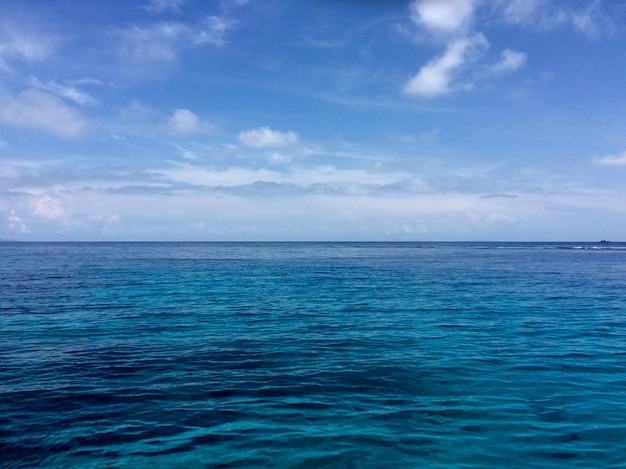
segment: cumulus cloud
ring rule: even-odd
[[[88,126],[86,118],[76,109],[68,105],[58,98],[34,88],[30,88],[22,92],[15,97],[7,95],[0,95],[0,122],[13,126],[18,127],[39,129],[63,138],[73,138],[79,136],[87,130]]]
[[[414,77],[405,85],[404,93],[411,96],[432,97],[440,96],[448,94],[453,90],[452,81],[456,72],[464,66],[468,60],[472,58],[472,54],[476,53],[488,46],[488,44],[482,33],[471,37],[458,39],[449,44],[446,51],[442,56],[436,57],[422,67]]]
[[[594,159],[595,164],[603,166],[610,166],[619,167],[626,166],[626,151],[619,154],[609,155],[597,158]]]
[[[238,139],[241,144],[248,147],[257,148],[283,147],[297,144],[299,142],[299,138],[298,134],[292,131],[283,132],[273,130],[268,127],[261,127],[250,131],[242,132],[238,135]]]
[[[48,195],[41,196],[33,201],[32,215],[33,215],[52,220],[63,220],[67,218],[67,214],[61,200],[52,198]]]
[[[526,53],[514,51],[509,49],[506,49],[502,52],[500,61],[495,64],[491,66],[491,72],[497,74],[502,74],[516,71],[522,67],[526,61],[527,57]]]
[[[410,5],[410,11],[412,20],[418,25],[423,27],[434,33],[453,34],[457,34],[463,31],[470,25],[477,2],[477,0],[413,0]]]
[[[410,5],[410,15],[414,23],[437,40],[443,39],[447,47],[443,54],[432,59],[420,68],[416,75],[407,82],[403,90],[406,95],[430,98],[446,95],[458,89],[472,89],[473,82],[459,83],[460,70],[469,67],[469,73],[475,76],[493,77],[516,71],[523,66],[527,58],[524,52],[505,49],[498,62],[490,65],[484,65],[484,61],[480,60],[489,43],[481,32],[477,32],[474,24],[480,7],[488,3],[482,0],[413,0]],[[521,22],[534,13],[541,0],[520,1],[516,0],[500,0],[490,5],[495,12],[510,22]],[[473,70],[470,66],[479,68]],[[485,75],[484,70],[489,70]]]
[[[214,125],[201,119],[194,113],[186,109],[176,109],[167,122],[167,129],[172,133],[179,135],[187,135],[197,133],[209,132],[214,130]]]
[[[23,234],[29,232],[28,228],[21,217],[16,214],[14,209],[11,209],[10,213],[8,217],[8,226],[11,231]]]

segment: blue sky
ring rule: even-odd
[[[0,238],[24,240],[434,240],[626,240],[626,3],[620,0],[290,0],[72,0],[4,0],[0,5]]]

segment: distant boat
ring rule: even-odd
[[[599,241],[601,242],[599,243],[610,243],[610,241],[608,240],[603,239]]]

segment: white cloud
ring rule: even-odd
[[[134,60],[161,61],[167,62],[176,60],[177,56],[177,45],[181,41],[181,37],[189,34],[187,27],[179,23],[163,23],[147,28],[141,28],[136,26],[122,32],[122,54],[127,57]]]
[[[58,96],[82,105],[88,104],[92,105],[97,103],[97,100],[88,94],[79,90],[72,86],[61,85],[53,81],[43,82],[33,77],[29,81],[30,85],[39,89],[50,92]]]
[[[206,44],[212,44],[219,47],[224,44],[226,34],[232,25],[230,21],[216,16],[210,16],[203,19],[199,26],[191,26],[181,22],[163,22],[144,27],[135,26],[120,32],[121,46],[121,52],[122,56],[132,60],[165,62],[177,61],[179,50],[195,47]]]
[[[174,146],[179,152],[181,157],[190,160],[196,161],[200,160],[200,158],[196,152],[188,148],[183,147],[178,145],[174,145]]]
[[[203,43],[209,43],[220,46],[224,44],[225,40],[225,35],[232,26],[231,22],[223,18],[215,16],[208,16],[203,22],[204,27],[200,29],[196,36],[195,41],[200,44]]]
[[[502,52],[500,60],[494,64],[485,66],[480,59],[489,44],[482,32],[474,32],[478,7],[489,3],[482,0],[413,0],[409,6],[412,20],[436,39],[443,39],[446,44],[446,50],[442,55],[435,57],[421,67],[417,74],[407,82],[403,90],[406,95],[431,98],[446,95],[460,88],[471,89],[475,85],[471,82],[462,83],[458,81],[458,73],[466,67],[471,75],[478,77],[496,76],[516,71],[526,62],[526,53],[507,49]],[[493,12],[512,22],[522,22],[535,13],[541,0],[529,0],[525,2],[517,0],[496,0],[490,5]]]
[[[86,118],[76,109],[66,104],[58,98],[31,87],[14,97],[0,94],[0,122],[17,127],[40,129],[60,137],[69,138],[74,138],[85,132],[88,127]]]
[[[241,144],[248,147],[258,148],[275,147],[282,147],[294,145],[299,142],[299,138],[298,134],[292,131],[283,132],[279,131],[275,131],[267,127],[262,127],[245,132],[241,132],[238,136],[238,139]]]
[[[454,90],[453,81],[456,72],[464,66],[467,61],[471,59],[473,55],[489,45],[482,34],[477,34],[471,37],[458,39],[449,44],[444,55],[436,57],[421,68],[418,72],[404,87],[404,93],[411,96],[434,97],[448,94]]]
[[[598,23],[602,20],[599,10],[600,3],[598,0],[590,1],[587,8],[577,11],[575,2],[556,2],[549,0],[499,0],[498,3],[503,19],[508,22],[516,24],[532,25],[544,29],[550,29],[564,25],[570,25],[584,34],[591,35],[597,34],[600,28]]]
[[[280,172],[263,169],[230,168],[222,169],[208,168],[194,165],[184,164],[178,164],[174,168],[155,172],[155,174],[164,178],[169,181],[180,182],[193,185],[213,187],[230,187],[251,184],[259,181],[272,182],[279,182],[283,177]]]
[[[194,113],[186,109],[176,109],[170,118],[167,123],[167,129],[172,133],[180,135],[187,135],[197,133],[209,132],[214,130],[214,125],[201,119]]]
[[[267,158],[268,162],[273,165],[284,165],[290,163],[291,161],[292,160],[290,156],[282,154],[278,152],[273,152],[266,156],[268,157]]]
[[[617,167],[626,166],[626,151],[619,154],[605,156],[594,159],[595,164],[606,166],[613,166]]]
[[[96,215],[91,215],[87,218],[88,220],[100,223],[111,224],[119,224],[121,220],[121,218],[118,214],[114,214],[110,216],[105,216],[98,214],[94,214]]]
[[[505,20],[512,23],[525,23],[533,20],[541,4],[545,4],[547,0],[500,0],[500,3],[503,4],[503,8],[502,13]]]
[[[186,3],[186,0],[151,0],[149,5],[145,8],[149,11],[153,13],[161,13],[169,11],[177,12],[177,13],[181,11],[181,7]]]
[[[55,48],[57,41],[52,37],[46,37],[33,29],[31,25],[17,24],[17,21],[10,22],[6,20],[0,22],[0,70],[11,71],[10,61],[20,61],[30,64],[44,60],[51,55]]]
[[[431,142],[436,140],[439,136],[441,132],[442,131],[438,128],[434,128],[427,130],[419,134],[419,140],[423,142]]]
[[[179,163],[168,169],[155,171],[154,174],[170,182],[217,188],[235,188],[262,182],[279,184],[306,189],[325,186],[339,192],[348,191],[352,188],[364,186],[377,187],[394,185],[405,182],[410,179],[418,186],[423,183],[403,172],[385,172],[369,171],[365,169],[343,169],[328,165],[310,168],[300,167],[291,167],[287,172],[276,169],[251,169],[240,167],[232,167],[219,169],[183,163]]]
[[[484,222],[488,224],[501,223],[515,223],[519,220],[517,218],[507,215],[493,211],[489,213],[484,217]]]
[[[64,220],[68,217],[63,204],[60,199],[52,199],[49,195],[45,195],[33,201],[32,215],[33,215],[52,220]]]
[[[1,166],[0,167],[0,178],[7,179],[16,179],[20,177],[21,173],[15,165],[10,165],[6,164]]]
[[[579,13],[572,13],[570,16],[572,25],[580,31],[588,35],[592,36],[597,34],[599,30],[599,27],[597,23],[596,12],[599,2],[597,1],[593,1],[587,10]]]
[[[119,117],[125,120],[138,121],[144,121],[152,119],[158,116],[158,111],[152,107],[148,105],[143,104],[135,100],[127,106],[123,108],[119,112]]]
[[[17,216],[14,209],[11,209],[10,213],[8,217],[8,225],[10,230],[21,234],[28,233],[29,229],[23,221],[21,217]]]
[[[418,25],[424,27],[433,33],[458,34],[464,32],[468,27],[471,24],[475,8],[478,2],[477,0],[413,0],[410,5],[411,18]]]
[[[312,167],[285,165],[270,166],[264,159],[275,156],[279,163],[282,156],[269,149],[254,161],[243,157],[238,163],[246,165],[225,167],[226,161],[215,161],[216,167],[188,162],[175,163],[139,170],[131,162],[128,167],[78,169],[64,162],[43,168],[40,163],[21,179],[21,188],[6,178],[4,186],[12,191],[10,202],[0,194],[0,230],[3,226],[7,237],[20,235],[21,226],[17,218],[12,219],[13,227],[9,228],[9,212],[14,207],[16,215],[29,230],[29,239],[96,239],[113,236],[119,239],[185,239],[184,226],[203,222],[207,230],[217,229],[213,236],[229,239],[245,236],[273,239],[281,236],[278,228],[288,220],[299,232],[285,235],[287,239],[353,237],[384,239],[395,238],[404,232],[409,236],[427,230],[431,239],[466,239],[482,232],[485,238],[510,237],[536,237],[541,235],[517,231],[530,223],[548,227],[552,215],[575,210],[612,211],[623,214],[624,196],[619,190],[585,190],[584,185],[573,185],[569,177],[557,184],[545,180],[510,177],[492,173],[488,170],[450,168],[451,174],[463,174],[446,181],[446,174],[433,174],[424,166],[374,165],[372,161],[355,165],[345,161]],[[263,231],[251,233],[243,226],[254,225]],[[311,159],[299,159],[298,164],[316,163]],[[228,233],[226,227],[237,225],[242,228]],[[153,231],[157,225],[169,231]],[[607,208],[606,199],[615,201]],[[69,171],[72,175],[71,179],[62,174]],[[159,206],[158,214],[149,210]]]
[[[527,57],[525,53],[511,50],[506,48],[502,53],[501,58],[499,62],[491,66],[491,72],[497,74],[502,74],[516,71],[523,66],[526,61]]]
[[[395,226],[392,228],[393,232],[398,234],[413,235],[423,235],[428,233],[428,228],[423,224],[408,223],[404,223],[399,226]]]

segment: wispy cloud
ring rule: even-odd
[[[539,11],[540,7],[544,7],[551,0],[499,0],[498,3],[501,9],[503,18],[508,22],[515,23],[526,23],[532,21]]]
[[[122,56],[131,60],[165,62],[177,61],[179,51],[207,44],[218,46],[224,45],[226,35],[232,24],[229,20],[215,16],[207,16],[197,25],[191,25],[180,22],[164,22],[143,26],[135,26],[118,32]]]
[[[114,214],[109,216],[105,216],[100,214],[92,214],[87,217],[88,220],[100,223],[109,224],[119,224],[121,220],[121,218],[119,214]]]
[[[299,136],[296,132],[290,131],[284,132],[273,130],[268,127],[262,127],[248,131],[242,132],[238,135],[238,139],[241,144],[248,147],[259,148],[284,147],[294,145],[299,143]]]
[[[602,18],[600,10],[601,1],[597,0],[591,1],[581,9],[580,2],[558,2],[554,0],[500,0],[495,4],[504,21],[515,24],[521,24],[542,29],[548,29],[568,25],[587,35],[594,36],[601,30],[600,25],[606,22],[607,18]]]
[[[144,121],[152,119],[158,116],[159,112],[151,106],[141,103],[135,100],[123,108],[119,112],[119,117],[124,120],[135,121]]]
[[[266,159],[270,165],[276,166],[285,165],[291,163],[292,159],[289,155],[285,155],[279,152],[275,151],[270,153],[266,155]]]
[[[187,26],[181,23],[160,23],[162,24],[153,25],[146,27],[135,26],[120,33],[121,37],[121,46],[123,56],[133,60],[150,61],[163,61],[167,62],[176,60],[178,49],[183,42],[190,39],[191,32]]]
[[[30,86],[52,93],[58,96],[72,101],[81,105],[93,105],[97,103],[97,100],[87,93],[82,91],[71,85],[62,85],[53,81],[43,82],[33,77],[31,77],[29,81]]]
[[[226,35],[233,25],[231,21],[221,17],[213,16],[209,16],[204,19],[203,24],[196,37],[196,41],[201,44],[206,43],[210,43],[219,46],[224,44]]]
[[[596,158],[593,160],[595,164],[603,166],[608,166],[619,167],[626,166],[626,151],[625,151],[618,154],[608,155],[601,157]]]
[[[596,0],[585,10],[580,12],[574,12],[570,14],[570,20],[574,27],[580,31],[590,36],[594,36],[599,32],[600,28],[598,24],[598,20],[597,13],[600,2]]]
[[[6,17],[0,20],[0,71],[10,72],[12,69],[11,63],[16,62],[22,62],[27,64],[31,64],[42,61],[49,57],[55,50],[58,42],[54,37],[42,33],[36,30],[31,24],[19,22],[14,18]]]
[[[16,127],[39,129],[63,138],[74,138],[84,133],[88,127],[87,119],[75,108],[68,105],[58,98],[34,88],[29,88],[16,96],[4,95],[0,94],[0,122]]]
[[[151,0],[146,8],[149,12],[154,13],[162,13],[166,12],[171,11],[178,13],[180,12],[182,7],[186,2],[186,0]]]
[[[217,168],[204,166],[196,164],[179,163],[160,170],[154,170],[153,174],[158,176],[161,181],[170,184],[178,184],[183,183],[191,186],[234,191],[242,190],[249,191],[249,186],[268,183],[291,188],[303,193],[316,192],[348,193],[377,191],[386,188],[397,191],[400,186],[405,190],[410,187],[416,187],[422,184],[418,179],[406,173],[400,172],[383,172],[360,169],[339,168],[331,165],[322,165],[308,168],[299,166],[293,166],[283,169],[250,168],[233,166],[226,168]]]

